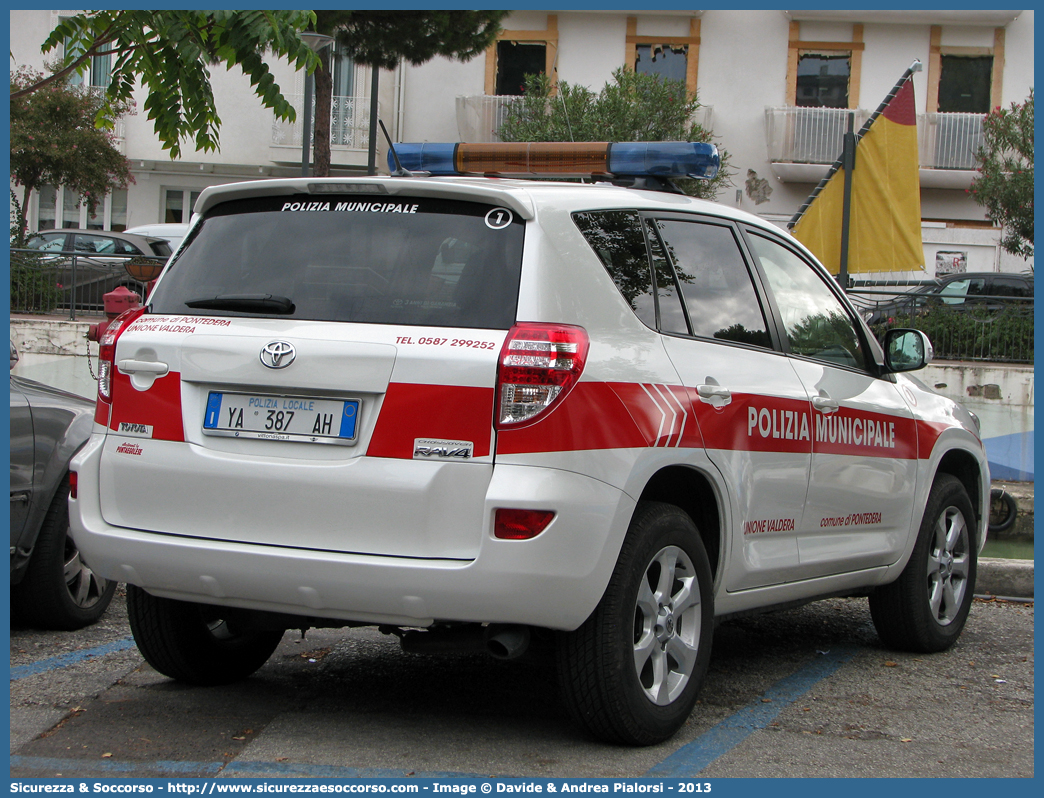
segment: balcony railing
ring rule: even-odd
[[[776,163],[831,164],[840,156],[844,133],[847,129],[848,109],[785,107],[766,107],[766,136],[770,162]],[[921,168],[941,170],[973,170],[977,168],[976,154],[983,144],[982,126],[984,115],[965,113],[932,113],[918,116],[919,157]],[[855,130],[859,130],[869,117],[869,112],[863,109],[855,109]]]
[[[456,114],[458,134],[462,142],[479,143],[500,141],[498,133],[510,105],[520,99],[518,96],[496,96],[474,95],[456,97]]]
[[[335,148],[366,151],[369,144],[369,125],[370,103],[369,97],[353,96],[333,96],[331,104],[331,147]],[[304,100],[303,94],[286,96],[294,106],[297,116],[296,121],[290,122],[274,119],[271,134],[271,142],[273,146],[301,147]],[[315,109],[313,96],[313,119]],[[310,138],[315,134],[310,132]]]
[[[522,98],[512,95],[472,95],[456,97],[456,113],[458,136],[462,142],[477,143],[496,142],[500,141],[499,132],[511,104]],[[693,122],[699,124],[705,129],[711,129],[712,106],[700,106],[694,115]]]
[[[766,132],[769,160],[775,163],[795,163],[832,164],[840,155],[843,143],[843,136],[847,129],[850,109],[823,108],[785,106],[766,108]],[[854,128],[857,132],[869,116],[869,112],[863,109],[854,109]]]
[[[975,170],[979,166],[975,155],[983,145],[983,121],[986,115],[967,113],[932,113],[918,117],[920,152],[920,164],[922,168],[961,170]]]

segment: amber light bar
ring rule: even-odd
[[[407,143],[394,146],[402,167],[411,172],[426,172],[432,175],[484,175],[530,177],[643,176],[713,178],[721,164],[716,147],[711,144],[691,142],[522,142],[518,143]],[[389,170],[396,171],[393,156],[389,151]]]

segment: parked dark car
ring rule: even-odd
[[[101,310],[104,294],[122,285],[145,297],[145,285],[131,277],[125,267],[128,262],[140,258],[163,262],[173,253],[170,243],[164,238],[106,231],[85,231],[75,229],[46,231],[36,234],[28,241],[27,248],[47,256],[40,265],[54,276],[52,286],[59,291],[58,305],[67,307],[72,303],[82,309]],[[75,253],[75,273],[71,258]]]
[[[15,375],[10,376],[11,477],[11,620],[40,628],[64,630],[78,629],[96,622],[106,610],[117,584],[99,577],[84,561],[69,531],[68,509],[69,483],[69,461],[91,435],[95,402]],[[12,342],[12,369],[17,355]]]
[[[929,307],[943,305],[965,309],[996,309],[1013,300],[1033,298],[1034,282],[1032,275],[1012,273],[980,272],[969,272],[947,275],[892,299],[878,303],[865,309],[862,315],[869,325],[884,324],[898,317],[907,318],[922,312]]]

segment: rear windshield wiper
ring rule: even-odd
[[[202,298],[188,301],[184,303],[188,308],[211,309],[262,313],[291,314],[296,310],[291,298],[268,294],[226,294],[208,298]]]

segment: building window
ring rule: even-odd
[[[353,96],[354,78],[355,65],[348,53],[347,49],[342,47],[337,50],[332,59],[332,96]]]
[[[835,55],[805,53],[799,55],[797,74],[795,105],[805,107],[849,108],[849,82],[851,74],[851,56],[847,54]]]
[[[71,73],[67,78],[69,85],[77,86],[82,85],[99,88],[107,88],[111,82],[112,60],[112,53],[98,56],[92,56],[89,60],[89,68],[85,74],[80,74],[76,72]],[[83,53],[82,49],[72,47],[67,39],[63,46],[63,58],[67,60],[73,60],[77,58]]]
[[[93,214],[89,212],[87,206],[80,204],[79,197],[76,193],[63,188],[46,185],[38,190],[30,202],[29,214],[31,219],[35,211],[36,224],[35,231],[55,229],[89,229],[119,231],[126,230],[128,195],[127,189],[114,191],[98,204]]]
[[[554,67],[558,45],[557,15],[548,14],[545,30],[502,30],[498,35],[498,39],[486,51],[485,91],[486,95],[522,95],[526,74],[545,74],[551,77],[552,91],[556,83]]]
[[[38,189],[36,200],[38,206],[37,225],[37,230],[57,229],[58,192],[54,186],[46,185]]]
[[[790,23],[790,33],[787,81],[787,104],[793,106],[832,108],[858,108],[862,53],[864,48],[862,24],[854,24],[851,41],[843,42],[802,40],[800,32],[800,21]]]
[[[626,32],[626,69],[632,69],[640,74],[656,74],[668,79],[684,82],[689,96],[694,95],[697,89],[698,67],[700,39],[700,18],[689,18],[689,36],[662,36],[638,35],[638,17],[628,17]]]
[[[633,69],[639,74],[648,74],[657,75],[666,80],[686,82],[688,45],[664,45],[642,44],[636,46],[636,57]]]
[[[521,42],[503,40],[496,43],[497,53],[497,64],[495,90],[495,95],[523,95],[525,87],[525,80],[527,75],[545,74],[546,54],[547,49],[546,44]]]
[[[994,28],[993,46],[952,46],[942,44],[942,26],[931,26],[927,82],[928,82],[926,107],[927,113],[964,113],[985,114],[1002,103],[1002,80],[1004,64],[1005,28]]]
[[[941,62],[938,103],[938,112],[974,113],[981,114],[989,113],[992,83],[993,56],[971,57],[941,54]]]
[[[191,216],[193,205],[200,195],[201,191],[195,191],[187,189],[174,189],[166,188],[164,192],[164,215],[163,222],[168,223],[187,223]]]
[[[62,222],[61,227],[69,229],[82,228],[79,198],[76,193],[68,190],[62,190],[63,199],[62,206]]]

